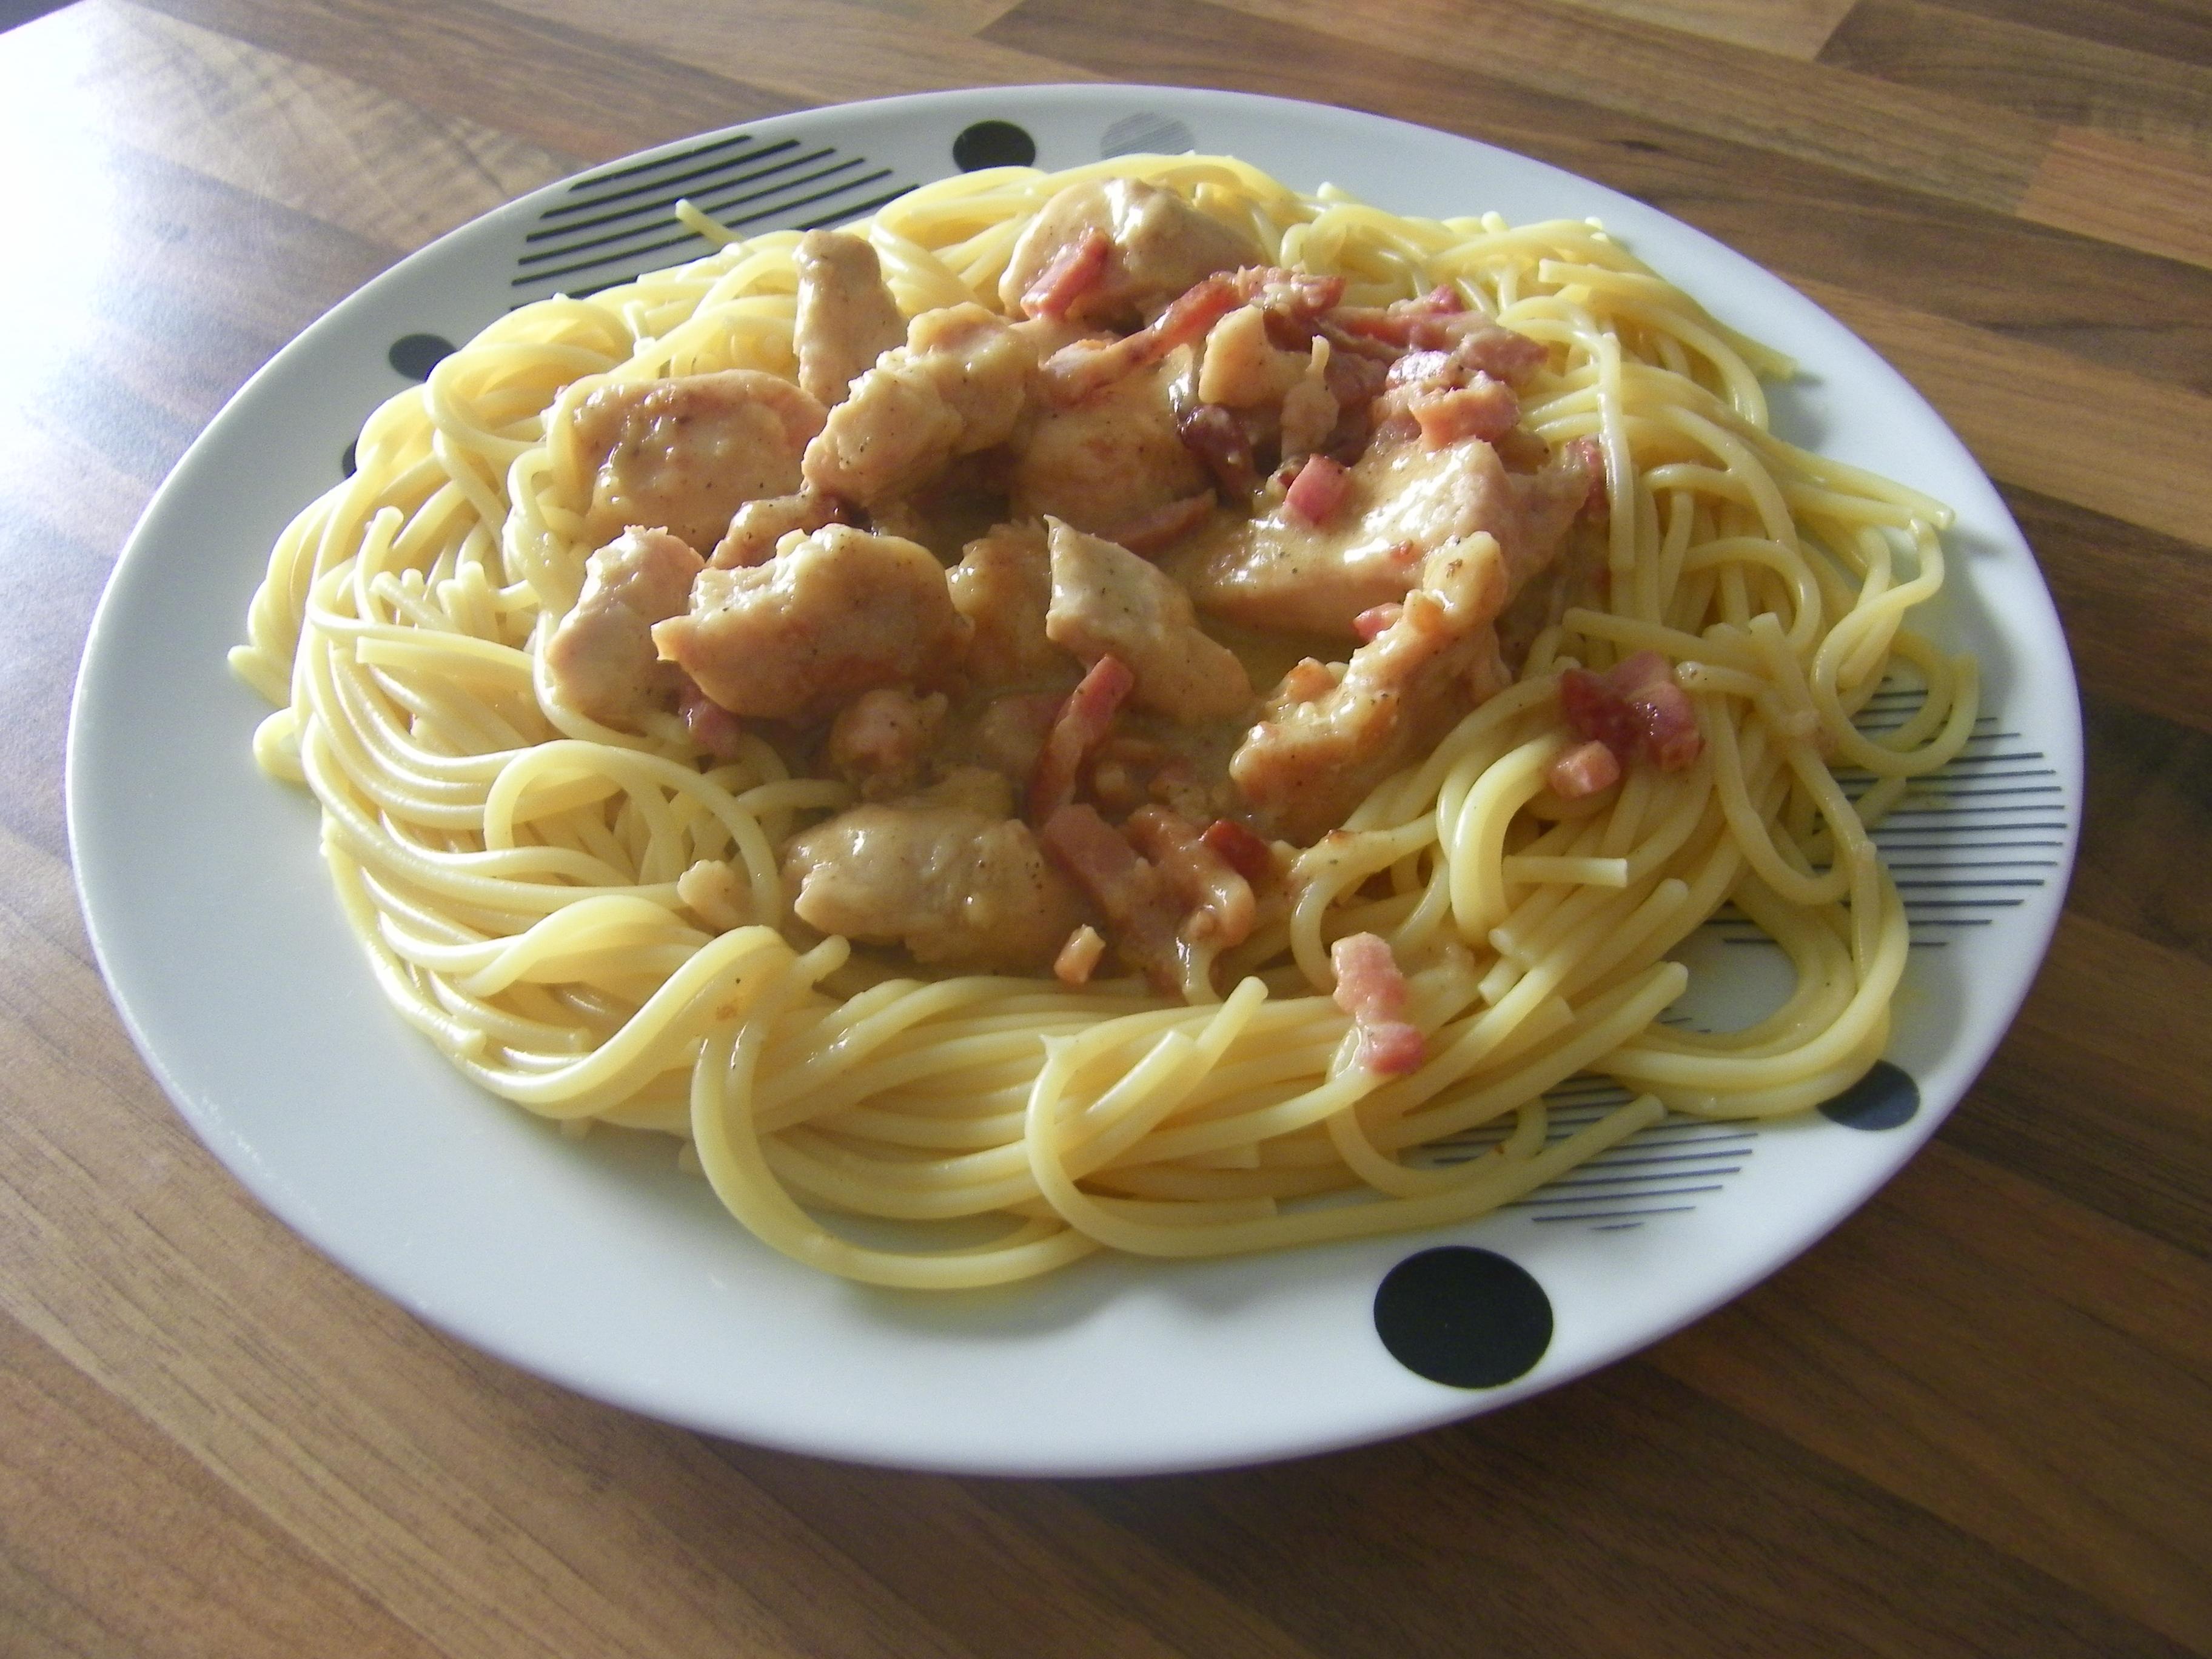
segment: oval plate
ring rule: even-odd
[[[955,1471],[1069,1474],[1174,1470],[1282,1457],[1417,1430],[1526,1397],[1650,1342],[1737,1294],[1822,1236],[1903,1164],[1969,1085],[2015,1012],[2057,920],[2081,799],[2080,715],[2058,623],[2032,557],[1985,477],[1934,411],[1865,344],[1796,292],[1706,236],[1629,198],[1543,164],[1451,136],[1330,107],[1183,89],[1085,86],[938,94],[793,114],[665,148],[532,194],[440,240],[368,284],[277,355],[213,422],[155,499],[120,562],[93,628],[73,714],[67,805],[91,939],[136,1043],[192,1127],[241,1182],[319,1249],[437,1327],[581,1392],[672,1421],[765,1444],[872,1462]],[[1806,374],[1776,395],[1777,424],[1792,440],[1913,484],[1958,507],[1948,630],[1983,660],[1985,717],[1966,755],[1883,827],[1917,928],[1887,1070],[1831,1115],[1762,1127],[1664,1123],[1521,1206],[1446,1232],[1194,1265],[1095,1258],[1042,1283],[930,1298],[859,1287],[806,1271],[751,1240],[657,1139],[605,1133],[577,1142],[468,1085],[384,1004],[329,887],[312,799],[256,771],[248,738],[266,709],[224,667],[274,538],[297,507],[332,483],[363,417],[433,357],[521,301],[603,285],[705,251],[666,217],[678,193],[751,230],[851,219],[902,188],[1030,149],[1047,168],[1139,149],[1235,153],[1304,189],[1330,181],[1387,209],[1437,215],[1498,210],[1515,222],[1591,214],[1725,321],[1796,356]],[[1728,1017],[1766,994],[1776,953],[1715,923],[1691,942],[1701,977],[1693,1017]],[[1554,1116],[1573,1122],[1600,1091],[1568,1088]]]

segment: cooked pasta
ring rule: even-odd
[[[921,187],[860,225],[902,318],[967,305],[1005,313],[1002,280],[1040,210],[1073,184],[1128,177],[1170,191],[1285,272],[1346,279],[1335,304],[1396,317],[1421,303],[1499,325],[1542,349],[1517,388],[1518,445],[1556,458],[1579,444],[1602,486],[1570,536],[1587,568],[1437,738],[1373,782],[1328,832],[1276,836],[1249,929],[1184,957],[1182,981],[1120,969],[1093,928],[1063,977],[931,966],[795,915],[788,849],[861,799],[793,720],[732,717],[706,742],[687,702],[648,699],[625,726],[582,709],[548,649],[586,592],[609,524],[593,506],[596,449],[580,435],[599,390],[739,370],[799,381],[799,235],[734,238],[684,208],[717,252],[587,297],[550,299],[504,316],[366,422],[353,475],[301,512],[277,543],[234,667],[277,708],[255,736],[260,766],[314,793],[337,895],[392,1005],[475,1083],[572,1130],[601,1123],[677,1136],[733,1216],[776,1250],[851,1279],[924,1290],[984,1285],[1041,1274],[1099,1249],[1176,1257],[1267,1249],[1464,1221],[1522,1196],[1668,1114],[1750,1118],[1802,1111],[1843,1091],[1882,1054],[1907,945],[1905,916],[1868,830],[1906,786],[1960,752],[1976,715],[1976,670],[1905,626],[1944,583],[1943,507],[1774,436],[1761,385],[1790,365],[1718,323],[1593,222],[1401,217],[1325,190],[1306,196],[1229,158],[1123,157],[1066,174],[999,168]],[[1711,1035],[1659,1023],[1690,978],[1671,952],[1725,904],[1772,937],[1795,974],[1783,1006],[1745,1029]],[[1601,696],[1649,652],[1695,716],[1669,763],[1608,764],[1574,716],[1569,680]],[[1396,1063],[1378,1063],[1346,940],[1385,944],[1392,1029],[1418,1032]],[[1577,1074],[1617,1079],[1632,1100],[1566,1136],[1551,1134],[1545,1092]],[[1852,719],[1885,683],[1925,690],[1903,729],[1869,736]],[[1448,1164],[1425,1150],[1480,1131],[1488,1150]],[[1836,769],[1872,776],[1853,799]],[[1359,671],[1322,662],[1324,689]]]

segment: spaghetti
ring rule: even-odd
[[[1905,786],[1960,752],[1976,713],[1976,672],[1904,625],[1944,582],[1942,506],[1774,437],[1760,384],[1789,363],[1725,329],[1591,222],[1402,218],[1325,190],[1308,197],[1228,158],[1123,157],[1069,174],[999,168],[922,187],[860,225],[902,315],[999,300],[1001,275],[1037,210],[1072,181],[1127,176],[1169,190],[1289,270],[1346,277],[1345,302],[1381,307],[1438,290],[1545,348],[1520,400],[1522,424],[1553,449],[1585,441],[1603,469],[1602,582],[1534,635],[1514,677],[1288,864],[1279,903],[1180,1000],[1131,975],[1079,983],[963,972],[933,976],[796,924],[778,857],[794,836],[854,798],[751,728],[707,754],[674,711],[651,710],[628,731],[581,714],[548,678],[546,644],[581,595],[595,540],[567,425],[592,387],[744,368],[794,381],[795,232],[738,240],[681,208],[718,252],[598,295],[533,303],[500,319],[367,422],[354,475],[301,512],[277,543],[233,666],[277,707],[254,738],[262,768],[314,792],[339,900],[392,1005],[478,1085],[577,1132],[596,1122],[679,1136],[731,1212],[775,1249],[830,1272],[888,1285],[947,1290],[1039,1275],[1101,1249],[1164,1257],[1259,1250],[1466,1220],[1522,1196],[1666,1115],[1753,1117],[1800,1111],[1843,1091],[1882,1053],[1908,939],[1901,904],[1867,831]],[[1695,758],[1571,796],[1556,768],[1579,741],[1561,709],[1569,671],[1612,671],[1656,652],[1695,711]],[[1707,1036],[1657,1024],[1689,979],[1668,953],[1729,903],[1788,953],[1795,988],[1747,1029]],[[1405,968],[1403,1021],[1420,1032],[1419,1065],[1396,1074],[1361,1063],[1361,1035],[1333,997],[1332,945],[1373,934]],[[1634,1098],[1571,1135],[1549,1137],[1544,1092],[1583,1073],[1616,1079]],[[1852,716],[1885,681],[1925,690],[1901,731],[1868,736]],[[1487,1127],[1491,1149],[1446,1168],[1421,1150]],[[843,1217],[903,1223],[896,1245]],[[1838,765],[1873,776],[1856,800],[1837,781]]]

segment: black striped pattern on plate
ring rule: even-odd
[[[1655,1217],[1686,1212],[1742,1170],[1752,1155],[1758,1130],[1752,1124],[1673,1117],[1653,1126],[1506,1208],[1528,1213],[1539,1224],[1583,1224],[1598,1231],[1632,1231]],[[1630,1091],[1608,1079],[1577,1077],[1547,1093],[1547,1141],[1554,1144],[1630,1100]],[[1410,1160],[1421,1167],[1445,1168],[1489,1155],[1512,1128],[1511,1118],[1423,1148]]]
[[[2070,822],[2063,784],[2045,751],[2000,714],[1982,714],[1961,754],[1940,771],[1915,781],[1872,834],[1900,893],[1916,949],[1944,949],[1967,930],[1989,927],[2000,914],[2023,907],[2033,892],[2049,885],[2058,870]],[[1856,721],[1860,730],[1875,736],[1900,728],[1919,706],[1923,692],[1908,686],[1875,693]],[[1724,907],[1706,927],[1729,944],[1772,947],[1771,942],[1731,907]],[[1864,772],[1838,768],[1837,776],[1846,794],[1857,799],[1874,781]]]
[[[1942,770],[1916,781],[1874,833],[1904,900],[1916,948],[1944,948],[1967,930],[1984,926],[2055,879],[2070,823],[2063,787],[2045,752],[2000,714],[1981,716],[1962,753]],[[1600,1231],[1634,1230],[1653,1218],[1687,1212],[1746,1168],[1760,1131],[1757,1124],[1671,1116],[1507,1208],[1528,1213],[1538,1224],[1581,1224]],[[1547,1142],[1555,1143],[1632,1098],[1628,1091],[1607,1079],[1581,1077],[1548,1092]],[[1425,1167],[1449,1167],[1489,1154],[1513,1127],[1510,1119],[1419,1149],[1411,1160]],[[1922,690],[1908,687],[1877,692],[1859,715],[1859,729],[1875,735],[1900,728],[1921,703]],[[1732,907],[1725,907],[1705,927],[1725,943],[1778,948]],[[1863,772],[1838,770],[1846,793],[1855,798],[1874,781]],[[1665,1024],[1690,1024],[1678,1015],[1661,1017]]]
[[[742,234],[837,225],[872,212],[913,187],[892,168],[818,142],[793,138],[763,141],[740,131],[709,139],[659,157],[586,173],[568,183],[559,202],[544,210],[524,240],[510,283],[516,306],[561,294],[580,297],[631,280],[646,271],[703,256],[713,247],[673,217],[676,203],[686,199],[721,224]]]

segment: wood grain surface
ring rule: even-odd
[[[0,34],[0,291],[15,328],[0,370],[0,1654],[16,1656],[1028,1656],[2212,1655],[2212,10],[2172,0],[83,0]],[[812,105],[936,87],[1100,78],[1234,88],[1350,104],[1465,133],[1565,166],[1703,227],[1832,308],[1926,392],[2001,483],[2064,613],[2085,698],[2091,772],[2082,858],[2052,953],[2014,1030],[1936,1141],[1850,1222],[1758,1291],[1644,1354],[1507,1412],[1389,1445],[1243,1473],[1054,1484],[883,1474],[716,1442],[574,1397],[428,1330],[323,1261],[258,1208],[196,1143],[127,1044],[91,961],[70,876],[60,782],[69,701],[87,625],[114,558],[153,489],[227,397],[288,337],[370,276],[443,230],[575,167],[702,129]]]

